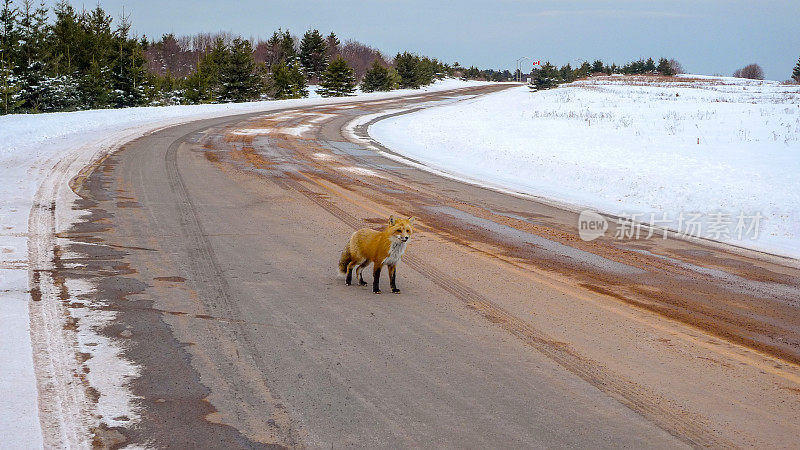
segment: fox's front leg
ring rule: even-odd
[[[388,265],[388,270],[390,281],[390,286],[393,293],[400,293],[400,291],[396,286],[396,265]]]
[[[374,267],[374,271],[373,292],[376,294],[380,294],[381,292],[379,287],[379,283],[381,270],[382,265],[375,264]]]

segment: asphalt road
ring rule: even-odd
[[[702,242],[657,239],[622,241],[608,237],[587,243],[577,238],[577,213],[548,202],[489,190],[423,171],[365,148],[365,126],[352,135],[341,129],[358,116],[459,100],[503,88],[494,86],[419,96],[200,121],[159,131],[136,140],[101,162],[75,187],[89,216],[63,236],[81,269],[70,269],[75,261],[53,261],[62,277],[88,279],[118,320],[102,332],[127,339],[125,356],[143,369],[131,385],[141,412],[140,422],[115,430],[116,443],[185,448],[338,447],[456,447],[460,448],[753,446],[788,447],[796,445],[800,415],[800,272],[794,262]],[[374,295],[369,287],[346,286],[334,273],[340,250],[356,227],[382,227],[390,214],[419,217],[419,224],[397,273],[400,293]]]

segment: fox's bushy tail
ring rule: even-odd
[[[348,266],[352,259],[350,251],[350,246],[349,242],[348,242],[341,254],[339,262],[338,269],[340,274],[346,274]]]

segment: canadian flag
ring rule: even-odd
[[[540,61],[534,61],[533,64],[534,66],[539,65],[540,67],[540,64],[541,66]]]

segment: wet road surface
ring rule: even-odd
[[[795,444],[800,416],[800,273],[795,262],[706,243],[666,239],[622,241],[608,237],[585,243],[577,237],[577,214],[547,201],[500,193],[436,175],[405,164],[370,140],[365,126],[346,126],[360,116],[454,102],[504,88],[489,86],[389,100],[373,100],[193,122],[143,136],[97,164],[75,187],[87,216],[66,234],[71,261],[54,262],[61,277],[88,280],[118,319],[102,332],[127,339],[125,356],[143,369],[131,385],[142,415],[140,422],[115,430],[126,445],[230,448],[291,447],[564,447],[790,446]],[[399,295],[374,295],[368,287],[345,286],[335,272],[340,250],[356,227],[382,227],[390,214],[418,217],[419,223],[398,271]]]

